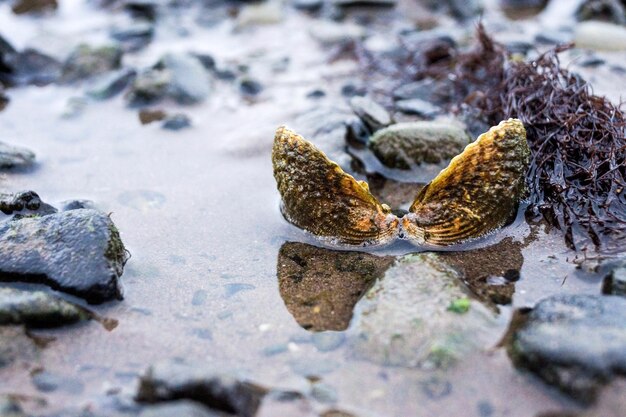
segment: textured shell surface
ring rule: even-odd
[[[515,211],[525,192],[525,178],[530,160],[530,153],[523,124],[518,119],[509,119],[492,128],[466,147],[464,151],[453,159],[448,166],[432,181],[420,191],[410,208],[408,214],[401,219],[405,237],[419,245],[427,244],[444,246],[458,243],[483,236],[505,225]]]
[[[357,180],[345,172],[335,163],[329,160],[326,155],[301,136],[283,126],[276,131],[272,153],[273,171],[282,200],[281,210],[285,218],[293,224],[317,236],[325,239],[326,243],[332,244],[354,246],[383,245],[397,238],[400,220],[392,214],[388,206],[382,204],[370,193],[367,183]]]

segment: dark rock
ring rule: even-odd
[[[333,0],[333,3],[339,6],[344,7],[360,6],[385,7],[393,7],[397,4],[397,0]]]
[[[17,51],[5,38],[0,35],[0,57],[5,54],[8,54],[17,53]]]
[[[17,15],[34,13],[35,14],[56,10],[58,8],[58,4],[57,0],[16,0],[12,6],[12,11]]]
[[[439,107],[432,104],[427,101],[419,99],[409,99],[407,100],[399,100],[395,102],[395,106],[396,110],[406,114],[416,115],[421,116],[425,118],[431,119],[438,115],[442,113],[442,109]]]
[[[369,142],[370,147],[378,159],[385,165],[392,168],[407,169],[419,164],[438,164],[445,163],[453,157],[459,154],[471,140],[469,134],[462,128],[451,123],[433,122],[423,122],[399,123],[376,132]]]
[[[292,0],[292,4],[294,8],[301,10],[310,11],[317,11],[323,7],[324,1],[322,0]]]
[[[91,85],[87,91],[87,95],[98,100],[105,100],[113,97],[120,93],[132,83],[137,74],[135,70],[130,68],[124,68],[102,76]]]
[[[327,331],[323,332],[317,332],[312,335],[312,342],[319,352],[327,352],[335,350],[342,346],[344,343],[346,338],[344,332],[338,332]]]
[[[136,21],[124,26],[111,28],[110,36],[121,44],[122,49],[129,52],[137,51],[148,45],[152,40],[154,33],[154,27],[151,22],[143,21]]]
[[[100,303],[114,299],[123,299],[119,282],[127,256],[125,249],[114,224],[106,214],[94,210],[80,209],[36,217],[13,218],[0,224],[0,251],[3,255],[0,259],[0,281],[21,281],[43,283],[52,287],[86,299],[89,303]]]
[[[31,85],[43,86],[57,81],[61,75],[61,65],[56,59],[32,49],[25,49],[24,51],[12,54],[6,54],[3,60],[4,64],[8,69],[6,72],[0,71],[0,82],[4,82],[10,85],[20,86],[23,85]]]
[[[626,5],[623,1],[617,0],[584,0],[581,4],[576,12],[576,16],[579,21],[594,20],[599,20],[622,25],[626,25]]]
[[[215,59],[211,56],[206,54],[193,54],[194,57],[197,58],[206,70],[213,71],[216,69],[216,63]]]
[[[597,56],[590,56],[586,57],[579,62],[579,65],[586,68],[595,68],[605,64],[606,62],[605,60]]]
[[[613,269],[609,274],[605,276],[603,284],[603,294],[626,296],[626,266],[620,266]]]
[[[0,112],[4,110],[7,106],[10,100],[9,99],[4,93],[3,88],[0,83]]]
[[[43,202],[40,198],[38,194],[33,191],[24,191],[14,194],[0,194],[0,211],[8,215],[18,212],[26,211],[22,214],[39,215],[43,215],[52,214],[58,212],[55,208]]]
[[[109,46],[95,47],[85,44],[81,44],[72,52],[63,66],[61,81],[70,83],[78,81],[111,71],[120,67],[122,55],[122,51],[116,46]]]
[[[81,321],[92,319],[92,314],[84,309],[57,297],[40,291],[26,291],[10,288],[0,288],[0,325],[22,325],[32,328],[40,328],[57,327],[72,324]]]
[[[166,96],[171,79],[171,75],[169,71],[162,69],[152,69],[139,73],[133,82],[129,91],[126,97],[131,106],[143,106],[153,104],[162,100]]]
[[[512,55],[515,54],[523,55],[523,56],[527,55],[529,51],[530,51],[535,47],[532,43],[524,41],[513,41],[505,43],[505,47],[508,53]]]
[[[162,127],[163,129],[176,131],[191,127],[192,123],[188,116],[179,113],[165,118]]]
[[[421,2],[428,6],[432,10],[449,14],[459,19],[469,19],[481,13],[483,8],[482,0],[422,0]]]
[[[306,97],[312,99],[319,99],[325,97],[326,95],[325,91],[319,89],[315,89],[308,93],[307,93]]]
[[[157,16],[159,2],[155,0],[124,0],[124,9],[129,12],[132,17],[136,19],[144,19],[150,21],[155,21]]]
[[[25,148],[11,146],[4,143],[0,142],[0,170],[19,168],[27,168],[33,165],[35,161],[35,154],[31,151]]]
[[[348,143],[353,144],[357,143],[360,144],[368,144],[371,134],[370,129],[366,127],[363,121],[358,119],[347,121],[347,126],[346,139]]]
[[[39,358],[40,349],[35,342],[35,341],[28,336],[23,328],[19,326],[0,326],[0,369],[10,365],[15,362],[22,361],[31,363]]]
[[[353,97],[357,95],[363,95],[366,93],[366,89],[362,86],[358,86],[352,83],[348,83],[344,85],[343,85],[341,89],[341,93],[343,96],[348,98]]]
[[[139,417],[220,417],[224,414],[219,414],[196,402],[185,400],[175,401],[167,403],[154,405],[144,408],[139,415]]]
[[[61,211],[67,211],[81,209],[92,209],[96,210],[97,208],[94,202],[90,200],[68,200],[60,203]]]
[[[255,96],[259,94],[263,89],[263,85],[258,81],[251,78],[245,77],[239,80],[239,89],[241,93],[245,96]]]
[[[528,315],[526,320],[514,331],[508,347],[509,354],[517,366],[528,369],[549,384],[554,385],[580,401],[587,402],[593,401],[601,388],[618,374],[626,375],[626,298],[614,296],[573,295],[564,294],[550,297],[539,302]]]
[[[500,5],[505,14],[510,18],[515,19],[524,19],[535,15],[539,13],[544,9],[548,2],[548,0],[500,0]]]
[[[157,66],[164,69],[169,72],[170,78],[168,88],[168,95],[181,104],[194,104],[202,101],[211,93],[211,80],[208,73],[202,64],[197,58],[190,54],[180,53],[182,54],[167,54],[162,58]]]
[[[358,96],[353,96],[349,102],[352,109],[358,117],[362,120],[365,125],[372,133],[385,127],[391,124],[393,121],[386,109],[371,99],[366,97]]]
[[[232,376],[219,374],[209,367],[202,363],[193,363],[173,360],[154,365],[141,377],[138,392],[136,397],[137,401],[150,403],[183,399],[189,399],[203,404],[213,409],[235,414],[242,417],[253,417],[258,409],[262,399],[267,390],[255,384],[238,379]]]
[[[139,119],[142,125],[145,125],[157,121],[163,120],[167,117],[167,113],[162,110],[158,109],[152,110],[148,109],[144,109],[139,112]]]
[[[394,100],[405,100],[418,99],[436,104],[442,104],[449,101],[451,88],[446,82],[429,78],[402,85],[393,91]]]
[[[546,30],[543,30],[535,36],[535,40],[537,43],[550,45],[565,44],[572,42],[573,36],[571,33],[555,30],[544,29]]]
[[[338,331],[346,330],[350,322],[354,305],[394,261],[393,257],[380,257],[360,252],[337,251],[317,247],[303,243],[287,242],[280,247],[277,263],[277,274],[280,294],[288,311],[292,314],[299,325],[308,330],[317,331],[333,330]],[[321,336],[322,349],[329,348],[325,342],[328,337],[334,338],[335,333],[330,336]]]

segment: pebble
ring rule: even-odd
[[[626,50],[626,29],[625,27],[609,23],[594,21],[580,22],[576,27],[574,40],[577,47],[597,50],[618,51],[622,51]]]

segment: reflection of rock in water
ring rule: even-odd
[[[511,303],[515,288],[515,282],[520,278],[520,270],[524,262],[522,251],[525,243],[514,241],[509,237],[494,245],[489,247],[463,252],[444,252],[439,254],[440,258],[461,273],[463,280],[480,300],[486,303],[493,303],[503,305]]]
[[[280,293],[288,310],[303,328],[314,331],[337,330],[345,330],[350,322],[354,305],[371,286],[394,262],[394,258],[389,256],[381,257],[361,252],[350,252],[325,249],[302,243],[288,242],[281,247],[278,255],[277,270]]]

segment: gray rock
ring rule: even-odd
[[[575,31],[574,41],[577,47],[598,50],[621,51],[626,50],[626,27],[604,22],[589,21],[580,23],[576,26]]]
[[[430,102],[420,99],[408,99],[406,100],[400,100],[396,101],[395,106],[396,110],[406,114],[417,115],[421,116],[425,118],[433,118],[438,115],[442,113],[442,109],[439,107],[430,103]]]
[[[67,394],[76,395],[82,393],[84,386],[80,380],[50,372],[45,370],[35,372],[32,376],[32,383],[39,391],[45,393],[59,391]]]
[[[530,17],[539,13],[546,7],[548,0],[500,0],[499,2],[501,7],[507,16],[514,19],[521,19]]]
[[[120,67],[122,55],[121,49],[116,46],[107,46],[95,47],[85,44],[81,44],[75,49],[64,63],[62,73],[62,81],[70,83],[85,79],[111,71]]]
[[[193,55],[184,53],[180,54],[172,54],[164,55],[158,66],[163,68],[170,72],[170,77],[168,89],[168,94],[177,101],[182,104],[191,104],[203,101],[211,93],[211,80],[207,71],[199,60]]]
[[[572,42],[573,38],[572,33],[559,30],[555,30],[545,29],[540,32],[535,36],[535,40],[537,43],[550,45],[565,44]]]
[[[81,209],[92,209],[96,210],[97,209],[96,205],[93,201],[89,200],[81,199],[74,200],[70,200],[64,201],[60,203],[61,211],[65,211]]]
[[[592,20],[600,20],[622,25],[626,24],[626,4],[619,0],[587,0],[581,2],[580,6],[576,12],[577,19],[581,21]]]
[[[93,83],[87,90],[87,95],[98,100],[105,100],[113,97],[122,92],[129,85],[130,85],[135,78],[137,74],[135,70],[131,68],[124,68],[104,75]]]
[[[18,212],[24,212],[21,214],[40,215],[45,215],[58,212],[55,208],[41,201],[39,195],[33,191],[23,191],[15,194],[0,194],[0,211],[8,215]]]
[[[262,399],[267,390],[257,385],[237,378],[231,375],[220,374],[205,364],[171,360],[154,365],[141,377],[136,399],[141,402],[149,402],[149,403],[182,399],[187,399],[199,402],[213,409],[235,414],[242,417],[253,417],[258,409]]]
[[[144,408],[139,415],[139,417],[218,417],[223,416],[196,402],[185,400],[180,401],[175,401],[167,403],[154,405]]]
[[[415,165],[447,163],[448,160],[460,153],[471,140],[469,134],[462,128],[452,123],[422,121],[418,122],[401,123],[390,126],[375,133],[368,144],[378,159],[385,165],[392,168],[409,169]]]
[[[393,91],[394,100],[403,100],[418,99],[437,104],[442,104],[448,100],[451,89],[451,86],[442,81],[429,78],[425,79],[405,84],[404,84]]]
[[[61,71],[62,65],[56,59],[32,49],[25,49],[24,51],[17,53],[6,54],[3,59],[3,65],[0,65],[0,69],[4,66],[9,70],[5,72],[0,71],[0,81],[10,85],[22,86],[25,85],[32,85],[43,86],[57,81],[61,75]]]
[[[317,382],[312,385],[311,391],[311,396],[317,401],[321,403],[327,404],[331,404],[336,403],[338,399],[338,395],[336,389],[330,385],[322,382]]]
[[[626,375],[626,298],[615,296],[574,295],[565,294],[550,297],[539,302],[528,315],[526,321],[513,333],[509,346],[509,354],[517,365],[531,371],[548,383],[557,387],[581,401],[590,401],[594,400],[601,386],[609,381],[617,374]]]
[[[151,42],[154,35],[154,27],[152,22],[138,20],[124,26],[120,26],[112,28],[110,34],[112,38],[119,42],[124,50],[130,52],[137,51],[145,47]]]
[[[603,293],[613,295],[617,295],[626,296],[626,266],[615,267],[604,279],[603,286]]]
[[[85,299],[90,303],[100,303],[115,299],[123,299],[119,281],[127,256],[125,249],[116,227],[106,214],[93,210],[81,209],[36,217],[15,217],[0,224],[0,281],[22,281],[42,283]]]
[[[292,0],[292,4],[294,8],[302,10],[311,11],[316,11],[320,9],[323,5],[324,4],[324,0]]]
[[[22,327],[18,326],[0,326],[0,369],[19,361],[27,362],[31,363],[39,358],[40,350],[36,343],[27,335]]]
[[[359,40],[365,37],[367,31],[361,26],[349,23],[338,24],[333,22],[320,20],[310,25],[309,32],[312,37],[322,44],[328,46],[344,44],[350,42]]]
[[[242,94],[249,97],[258,95],[263,89],[263,85],[257,80],[253,79],[249,77],[244,77],[239,80],[238,85],[239,83],[239,89]]]
[[[483,5],[481,0],[422,0],[420,1],[433,10],[446,13],[460,19],[469,19],[481,13]]]
[[[149,69],[149,70],[139,73],[134,80],[126,97],[131,106],[143,106],[153,104],[158,102],[165,98],[171,79],[171,73],[164,69]]]
[[[86,310],[64,300],[41,291],[27,291],[10,288],[0,288],[0,325],[22,325],[32,328],[43,328],[63,326],[92,318],[92,314]]]
[[[188,116],[184,114],[173,114],[175,115],[165,117],[162,128],[175,131],[191,127],[192,123]]]
[[[391,117],[385,108],[369,98],[360,96],[353,96],[349,102],[350,106],[355,113],[363,122],[372,133],[389,125],[393,122]]]
[[[469,299],[460,280],[460,275],[432,253],[405,255],[368,291],[355,308],[355,318],[349,330],[353,352],[357,358],[385,365],[409,367],[444,368],[452,365],[463,356],[495,342],[491,333],[496,327],[496,322],[491,312],[479,302]],[[461,302],[466,306],[462,313],[452,307]]]
[[[35,161],[35,154],[31,151],[25,148],[17,147],[0,142],[0,169],[25,168],[32,166]]]

